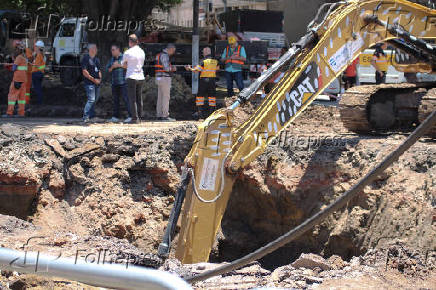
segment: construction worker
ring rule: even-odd
[[[384,48],[385,50],[387,46],[384,42],[384,44],[377,44],[375,48],[375,53],[374,51],[373,57],[371,61],[371,65],[376,69],[375,76],[376,84],[386,83],[386,76],[388,68],[388,63],[386,55],[384,51]]]
[[[238,88],[241,92],[244,87],[242,71],[242,67],[245,62],[247,57],[246,53],[245,48],[237,43],[237,38],[231,35],[228,39],[228,45],[225,49],[222,54],[221,59],[225,64],[226,77],[227,83],[227,91],[228,97],[233,97],[233,81],[235,80]]]
[[[45,67],[44,46],[44,42],[40,40],[38,40],[35,44],[34,48],[33,59],[34,59],[32,69],[32,85],[35,92],[37,96],[37,102],[40,106],[43,102],[42,83],[44,76]]]
[[[26,47],[25,50],[25,54],[28,62],[27,63],[28,68],[26,72],[27,74],[27,79],[25,85],[25,100],[27,105],[31,104],[30,103],[30,95],[32,84],[32,75],[33,63],[32,65],[33,59],[33,51],[30,47]]]
[[[25,103],[26,105],[25,97],[26,83],[27,79],[28,61],[26,58],[24,47],[22,43],[18,43],[15,49],[15,60],[12,69],[14,73],[12,82],[11,83],[8,96],[8,102],[7,113],[2,117],[13,117],[15,105],[18,101],[18,113],[17,117],[25,117]]]
[[[359,63],[359,58],[356,58],[346,69],[343,76],[343,80],[345,85],[345,89],[348,89],[356,85],[357,83],[357,66]]]
[[[158,87],[158,97],[156,107],[156,116],[158,120],[165,121],[177,121],[174,119],[169,117],[169,105],[171,86],[171,73],[176,71],[176,67],[172,66],[170,62],[170,57],[175,53],[176,49],[175,45],[169,43],[166,48],[160,53],[156,55],[155,69],[156,83]]]
[[[203,54],[204,58],[199,65],[192,69],[191,66],[187,66],[186,69],[196,72],[200,72],[199,86],[198,90],[198,94],[196,98],[196,104],[198,111],[198,115],[200,120],[207,118],[210,114],[214,112],[216,107],[216,72],[219,68],[218,61],[212,58],[211,54],[211,50],[208,46],[203,49]],[[205,98],[208,98],[208,107],[206,113],[205,106]]]

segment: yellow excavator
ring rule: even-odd
[[[182,170],[182,179],[163,239],[158,251],[161,256],[168,256],[179,216],[182,212],[181,227],[175,256],[183,263],[187,264],[207,261],[218,231],[238,172],[259,156],[281,131],[309,106],[322,91],[330,85],[362,51],[380,42],[389,42],[414,56],[412,63],[399,64],[405,72],[434,71],[436,60],[436,50],[432,43],[436,38],[436,10],[433,1],[377,0],[351,0],[323,5],[309,26],[308,33],[288,50],[275,64],[250,86],[242,91],[232,105],[215,112],[199,126],[196,138]],[[430,94],[433,83],[421,83],[354,87],[343,96],[340,107],[343,124],[354,132],[367,132],[374,130],[395,130],[397,125],[405,122],[417,123],[436,109],[436,98]],[[284,75],[267,96],[261,99],[246,120],[234,119],[234,112],[244,107],[253,107],[252,97],[279,71],[285,71]]]

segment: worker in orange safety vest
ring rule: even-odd
[[[245,63],[247,57],[245,49],[243,46],[238,44],[236,37],[230,36],[228,39],[228,46],[224,50],[221,56],[221,60],[225,63],[225,72],[227,83],[227,91],[228,97],[233,97],[233,81],[236,81],[237,86],[240,92],[244,88],[243,79],[243,75],[242,70]]]
[[[31,81],[32,86],[37,97],[37,102],[40,106],[43,102],[42,83],[44,76],[45,67],[44,46],[44,41],[38,40],[35,44],[34,48]]]
[[[28,64],[22,43],[18,43],[15,49],[15,59],[12,70],[14,71],[13,79],[10,86],[8,97],[8,102],[7,113],[1,117],[13,117],[15,105],[18,101],[18,117],[25,117],[25,105],[26,103],[25,98],[25,94],[27,78]]]
[[[25,98],[26,104],[30,104],[30,92],[32,85],[32,72],[33,64],[32,66],[33,56],[33,51],[30,47],[26,47],[25,50],[26,59],[28,60],[27,64],[28,68],[26,72],[27,76],[27,79],[25,85]]]

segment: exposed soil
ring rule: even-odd
[[[30,204],[16,203],[13,212],[0,212],[19,217],[0,216],[0,245],[18,250],[30,237],[43,236],[32,241],[30,249],[74,257],[78,248],[93,252],[108,248],[115,256],[132,252],[138,265],[157,267],[164,263],[155,255],[171,209],[183,159],[189,151],[196,134],[196,122],[148,123],[132,126],[97,124],[85,127],[60,121],[56,124],[37,120],[23,120],[14,123],[0,122],[0,192],[12,194],[23,192],[34,198]],[[415,145],[390,168],[345,208],[337,212],[301,238],[249,267],[197,284],[198,288],[249,288],[267,286],[305,288],[358,287],[363,286],[383,288],[434,287],[436,278],[432,251],[436,249],[436,142],[424,138]],[[308,109],[285,134],[248,168],[243,171],[236,182],[223,223],[218,245],[211,256],[211,260],[218,263],[232,260],[261,246],[294,227],[330,203],[349,188],[407,136],[401,134],[362,136],[350,133],[342,126],[337,108],[314,105]],[[76,289],[84,285],[59,279],[53,280],[2,272],[0,287],[16,283],[31,289],[56,287]],[[217,264],[195,265],[183,268],[171,258],[161,267],[181,273],[201,272]],[[312,259],[322,263],[315,266],[292,264],[303,252],[321,255]],[[387,254],[390,260],[385,266]]]

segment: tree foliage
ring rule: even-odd
[[[183,1],[181,0],[0,0],[0,5],[1,9],[12,9],[22,11],[32,15],[47,16],[51,14],[59,15],[61,19],[64,16],[72,17],[83,16],[87,16],[89,20],[99,21],[102,16],[109,16],[115,20],[127,21],[132,20],[146,20],[154,8],[159,8],[163,10],[167,10],[171,7]],[[88,40],[97,44],[100,48],[103,54],[108,54],[110,45],[115,42],[125,46],[127,38],[127,31],[90,31],[88,34]]]
[[[111,15],[121,14],[124,16],[132,17],[136,19],[146,17],[150,14],[153,8],[159,8],[163,10],[167,10],[174,5],[182,2],[182,0],[76,0],[78,1],[70,0],[0,0],[0,5],[1,9],[14,9],[30,13],[51,14],[66,15],[70,16],[80,14],[107,14],[111,13]]]

